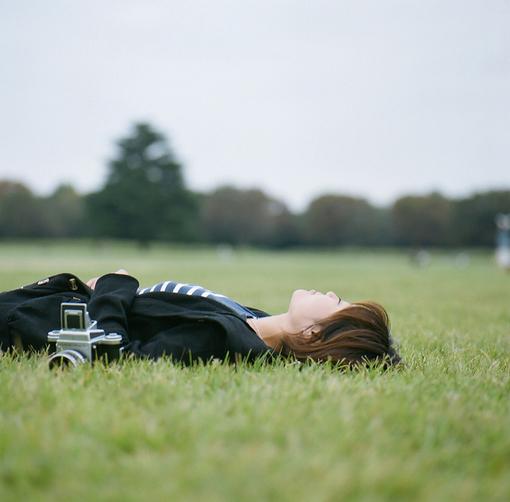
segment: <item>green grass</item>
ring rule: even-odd
[[[203,500],[509,500],[510,494],[510,277],[495,268],[491,255],[473,252],[468,267],[456,266],[453,255],[434,254],[429,268],[413,268],[405,254],[360,251],[271,253],[242,250],[229,259],[210,249],[156,247],[146,251],[120,244],[60,243],[56,244],[3,244],[0,248],[0,289],[10,289],[54,273],[70,270],[84,279],[124,266],[145,285],[167,278],[195,282],[276,314],[285,310],[293,288],[332,289],[349,300],[375,299],[387,306],[406,366],[398,371],[366,370],[341,374],[331,368],[312,365],[302,367],[289,363],[235,367],[219,364],[182,368],[165,361],[154,363],[131,361],[113,367],[86,367],[64,374],[49,374],[43,357],[4,357],[0,358],[0,500],[137,500],[142,499]]]

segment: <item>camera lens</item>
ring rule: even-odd
[[[79,352],[75,350],[66,350],[51,355],[48,360],[49,368],[50,370],[59,368],[63,369],[72,367],[76,367],[81,364],[83,364],[87,361],[85,357]]]

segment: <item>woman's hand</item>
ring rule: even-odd
[[[96,277],[90,279],[86,282],[87,286],[94,290],[97,282],[100,277]],[[123,275],[129,275],[127,271],[124,269],[120,269],[113,273]]]

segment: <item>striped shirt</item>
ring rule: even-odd
[[[197,285],[184,283],[180,283],[175,281],[162,281],[150,287],[144,288],[139,288],[137,292],[137,296],[142,296],[148,293],[160,293],[164,294],[169,293],[192,296],[198,296],[212,299],[220,303],[239,315],[244,318],[256,318],[257,316],[251,310],[228,297],[222,294],[216,293]]]

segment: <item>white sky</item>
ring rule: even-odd
[[[22,179],[37,193],[48,193],[60,182],[71,182],[81,191],[98,189],[106,174],[106,161],[114,155],[114,141],[128,132],[133,121],[147,120],[168,136],[183,166],[189,188],[206,191],[224,183],[261,188],[299,210],[321,192],[363,195],[375,203],[387,204],[402,193],[422,193],[436,188],[451,197],[489,188],[510,188],[510,0],[201,0],[78,0],[72,1],[0,0],[0,178]]]

